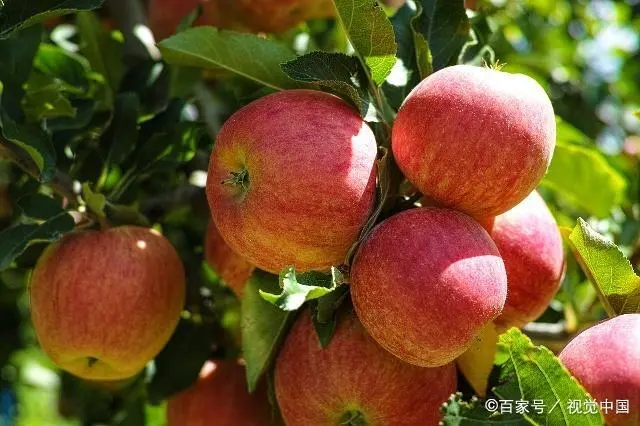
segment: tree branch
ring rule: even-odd
[[[36,165],[31,159],[24,156],[10,146],[7,142],[0,139],[0,157],[9,160],[21,169],[27,174],[36,180],[40,182],[40,173]],[[77,204],[77,194],[74,190],[74,182],[72,178],[56,169],[54,177],[45,184],[50,187],[59,195],[67,201],[73,204]]]

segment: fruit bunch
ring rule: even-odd
[[[207,190],[214,225],[224,241],[224,254],[210,264],[232,262],[240,268],[245,262],[275,274],[292,265],[296,271],[324,271],[341,264],[354,244],[359,245],[350,267],[350,287],[354,310],[340,322],[328,347],[322,350],[308,313],[301,314],[280,351],[275,368],[275,392],[285,422],[290,425],[331,424],[437,424],[440,405],[456,388],[455,359],[468,349],[477,333],[492,320],[500,327],[521,326],[539,317],[557,290],[563,274],[564,250],[556,222],[541,197],[534,190],[550,163],[555,143],[555,122],[552,106],[544,91],[530,78],[486,68],[456,65],[433,74],[416,87],[401,107],[392,130],[392,155],[406,179],[425,196],[422,204],[389,216],[365,235],[361,233],[376,204],[377,142],[373,132],[355,110],[334,95],[306,90],[284,91],[261,98],[235,113],[224,125],[217,138],[210,162]],[[309,364],[324,372],[314,375]]]

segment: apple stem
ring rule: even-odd
[[[222,181],[222,184],[238,186],[242,187],[242,192],[247,192],[249,185],[249,174],[247,169],[243,169],[236,172],[232,172],[230,177]]]
[[[87,363],[88,367],[93,367],[99,360],[98,358],[92,357],[87,357]]]
[[[366,426],[367,424],[364,414],[358,410],[352,409],[347,411],[341,416],[339,425],[343,426]]]

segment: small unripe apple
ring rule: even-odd
[[[372,209],[375,198],[377,148],[374,134],[356,111],[338,97],[323,92],[307,90],[289,90],[266,96],[241,109],[226,121],[218,135],[211,157],[206,190],[213,219],[222,237],[233,250],[258,268],[277,274],[288,266],[294,266],[297,271],[324,270],[343,263],[346,253],[357,238]]]
[[[555,145],[556,128],[554,112],[549,98],[537,82],[527,76],[467,65],[459,65],[442,69],[426,78],[411,91],[399,111],[392,131],[392,147],[395,160],[406,177],[422,192],[442,205],[463,211],[479,219],[498,215],[512,208],[532,192],[545,173],[550,163]]]
[[[251,276],[255,267],[231,249],[221,236],[213,222],[210,222],[207,229],[204,245],[204,255],[207,262],[216,273],[231,289],[237,297],[241,298],[243,294],[246,283]]]
[[[582,332],[571,341],[560,354],[559,358],[567,368],[578,380],[595,400],[600,403],[608,400],[613,408],[606,412],[602,411],[608,426],[636,426],[640,424],[640,314],[625,314],[605,321]],[[620,401],[628,403],[628,413],[623,413],[617,408]]]
[[[275,391],[281,412],[287,426],[330,425],[392,425],[402,426],[437,425],[441,418],[440,407],[456,389],[456,371],[453,364],[432,368],[417,367],[403,362],[383,349],[371,338],[353,313],[346,314],[339,322],[328,347],[322,349],[308,312],[302,313],[291,330],[276,360],[275,375]]]
[[[470,345],[478,332],[501,313],[507,294],[507,279],[504,264],[497,248],[487,232],[470,216],[453,210],[431,207],[411,209],[390,217],[376,227],[359,248],[351,268],[351,294],[356,311],[363,325],[380,345],[404,361],[420,366],[431,367],[447,364],[463,353]]]
[[[508,285],[507,299],[502,314],[494,321],[505,329],[512,326],[521,327],[538,318],[546,309],[556,293],[562,280],[564,268],[564,253],[562,239],[555,220],[541,196],[535,191],[523,201],[505,213],[496,217],[489,229],[492,238],[496,244],[503,259],[507,273]]]
[[[248,393],[245,375],[245,368],[236,361],[208,361],[204,366],[200,374],[200,378],[193,386],[170,399],[167,405],[167,416],[168,426],[267,426],[272,424],[272,410],[268,400],[266,388],[263,382],[252,395]]]
[[[185,298],[185,275],[181,260],[172,245],[160,233],[144,228],[127,226],[98,231],[90,231],[68,234],[48,248],[38,261],[30,280],[30,298],[33,325],[42,348],[60,368],[80,377],[91,380],[116,380],[128,378],[140,372],[150,360],[156,356],[168,341],[178,322]]]

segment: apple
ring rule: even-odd
[[[512,326],[521,327],[538,318],[546,309],[559,288],[564,273],[564,255],[563,242],[555,220],[541,196],[535,191],[511,210],[496,217],[488,229],[503,259],[507,273],[508,285],[507,299],[502,313],[494,322],[505,329]]]
[[[210,222],[207,229],[204,245],[204,252],[205,260],[218,275],[231,289],[238,298],[242,297],[246,283],[254,271],[254,266],[232,250],[224,240],[218,231],[214,223]]]
[[[185,275],[181,261],[173,246],[159,233],[145,228],[126,226],[97,231],[90,231],[67,234],[60,241],[49,246],[38,261],[30,279],[30,299],[33,325],[42,348],[60,368],[82,378],[91,380],[110,381],[128,378],[140,372],[151,359],[155,357],[168,341],[178,323],[185,299]]]
[[[582,332],[573,339],[560,354],[559,358],[567,368],[578,380],[596,401],[600,403],[608,400],[614,407],[606,413],[601,410],[608,426],[637,426],[640,422],[640,314],[626,314],[609,319]],[[616,412],[618,401],[628,401],[628,414]]]
[[[241,18],[242,24],[252,32],[280,33],[294,27],[300,23],[311,19],[326,18],[335,16],[335,9],[332,0],[220,0],[223,4],[234,2]]]
[[[276,360],[274,381],[277,400],[283,417],[287,426],[328,425],[436,425],[441,418],[440,407],[456,389],[456,370],[452,363],[435,368],[424,368],[405,363],[387,352],[372,339],[352,312],[344,313],[327,348],[322,349],[307,310],[297,319]]]
[[[350,247],[356,240],[373,207],[376,193],[376,141],[373,133],[356,111],[338,97],[320,91],[304,90],[288,90],[266,96],[241,109],[226,121],[218,135],[210,160],[206,190],[213,219],[222,237],[235,252],[260,269],[277,274],[288,266],[294,266],[297,271],[326,270],[332,266],[342,264]]]
[[[507,73],[492,69],[463,65],[443,69],[429,76],[415,87],[405,100],[398,113],[392,132],[392,149],[395,160],[406,177],[422,192],[441,204],[467,213],[479,219],[496,216],[512,208],[532,192],[545,173],[550,163],[555,145],[556,130],[554,112],[550,101],[543,89],[532,79],[524,75]]]
[[[362,323],[376,341],[390,352],[406,362],[425,367],[433,367],[448,364],[468,349],[478,332],[501,313],[507,294],[507,278],[504,264],[497,248],[487,232],[467,214],[448,209],[428,207],[407,210],[390,217],[377,226],[358,249],[351,268],[351,294],[356,311]]]
[[[331,17],[336,14],[331,0],[149,0],[149,23],[150,27],[158,39],[166,38],[174,34],[183,19],[202,4],[202,14],[193,25],[210,25],[222,29],[227,29],[250,32],[256,32],[279,33],[287,30],[306,20]]]
[[[170,399],[167,405],[167,416],[168,426],[266,426],[272,424],[272,410],[268,400],[266,387],[263,382],[253,394],[248,393],[244,368],[237,361],[208,361],[203,367],[199,379],[193,386]]]

